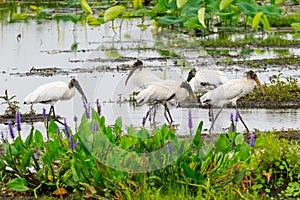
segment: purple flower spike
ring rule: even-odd
[[[94,133],[98,131],[98,125],[94,120],[92,123],[92,132]]]
[[[83,106],[85,110],[85,114],[87,119],[90,119],[90,104],[86,102],[84,98],[82,97]]]
[[[192,119],[192,114],[191,110],[189,110],[188,115],[188,125],[189,129],[192,129],[193,128]]]
[[[171,144],[171,141],[167,141],[166,143],[167,147],[167,150],[170,155],[173,151]]]
[[[66,120],[66,117],[64,120],[64,124],[65,134],[68,139],[70,136],[70,135],[68,127]]]
[[[43,107],[42,116],[43,120],[47,119],[46,113],[46,109],[44,108]]]
[[[238,122],[239,118],[239,111],[236,112],[235,122]]]
[[[146,122],[146,118],[144,116],[142,119],[142,126],[144,127]]]
[[[0,135],[2,140],[4,140],[4,134],[1,130]]]
[[[73,152],[75,148],[74,145],[74,137],[72,133],[70,136],[70,141],[69,139],[70,145],[71,152],[72,150]]]
[[[101,115],[101,106],[99,102],[99,99],[97,99],[96,102],[97,112],[100,117]]]
[[[80,144],[80,142],[78,140],[75,144],[77,145],[75,146],[79,146]]]
[[[230,121],[234,121],[234,116],[232,112],[230,115]]]
[[[250,146],[253,147],[254,147],[255,139],[255,135],[254,134],[250,134]]]
[[[11,121],[8,122],[8,127],[11,138],[14,139],[15,137],[13,129],[13,126]]]
[[[16,112],[16,123],[17,131],[19,131],[20,133],[21,129],[21,116],[20,112]]]
[[[78,121],[77,115],[76,117],[74,114],[73,120],[76,124]]]

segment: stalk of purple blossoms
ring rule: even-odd
[[[64,128],[66,137],[69,138],[70,136],[70,134],[66,120],[66,118],[64,118]]]
[[[230,124],[230,131],[232,132],[236,131],[236,126],[234,122],[234,116],[232,112],[230,115],[231,126]]]
[[[22,131],[21,130],[21,116],[20,112],[16,112],[16,127],[18,132]]]
[[[98,131],[98,125],[94,120],[92,123],[92,132],[94,133]]]
[[[13,126],[11,121],[8,122],[8,127],[11,138],[14,139],[15,137],[13,129]]]
[[[192,113],[190,109],[188,112],[188,126],[190,130],[193,128],[192,119]]]
[[[146,122],[146,118],[144,116],[142,119],[142,126],[144,127]]]
[[[78,124],[77,126],[78,119],[76,115],[74,115],[73,120],[75,123],[75,130],[77,133],[78,129],[77,131]]]
[[[87,119],[90,119],[90,104],[85,101],[84,97],[82,97],[83,106],[85,110],[85,114]]]
[[[171,144],[171,141],[168,140],[166,143],[168,153],[171,154],[173,151]]]
[[[70,147],[71,151],[74,151],[75,147],[74,146],[74,138],[73,134],[71,134],[69,139]]]
[[[235,122],[238,122],[239,118],[239,111],[236,111]]]
[[[75,145],[78,146],[80,145],[80,142],[78,141],[76,141]]]
[[[101,106],[99,102],[99,99],[97,99],[96,102],[97,112],[100,117],[101,115]]]
[[[254,134],[250,134],[250,142],[249,142],[251,147],[254,147],[255,139],[255,135]]]
[[[46,110],[47,109],[43,108],[42,115],[43,120],[46,120],[47,119]]]
[[[4,140],[4,134],[1,130],[0,135],[3,142]]]

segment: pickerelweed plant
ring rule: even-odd
[[[215,141],[203,142],[201,134],[203,123],[200,122],[194,133],[190,123],[189,127],[192,138],[186,137],[177,137],[175,129],[166,125],[149,131],[142,127],[137,129],[131,126],[124,130],[121,118],[118,118],[113,126],[105,125],[105,116],[99,116],[98,112],[92,109],[88,118],[83,114],[77,130],[74,134],[66,122],[61,128],[51,119],[47,131],[49,139],[40,131],[32,127],[27,138],[23,139],[15,134],[13,140],[9,140],[1,133],[0,158],[1,197],[11,197],[25,195],[33,195],[37,198],[43,195],[66,195],[71,198],[74,194],[77,198],[90,197],[96,198],[149,199],[196,197],[208,199],[224,199],[257,198],[263,196],[271,196],[273,190],[281,189],[279,194],[285,197],[295,196],[299,190],[297,183],[299,179],[299,145],[280,141],[273,137],[264,135],[258,136],[254,146],[245,141],[245,135],[236,133],[236,129],[229,130],[227,134],[220,134]],[[11,122],[9,126],[13,134],[16,129]]]

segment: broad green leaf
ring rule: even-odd
[[[179,9],[180,9],[189,1],[187,0],[176,0],[176,4],[178,8]]]
[[[240,144],[244,143],[244,135],[242,134],[238,134],[235,139],[235,143],[236,145],[240,145]]]
[[[241,145],[239,149],[239,156],[241,161],[244,161],[248,159],[250,155],[250,145],[246,143],[245,143]]]
[[[258,11],[260,11],[264,13],[264,15],[268,16],[269,17],[281,17],[281,9],[274,5],[262,5],[258,7]]]
[[[36,130],[34,136],[34,140],[36,147],[40,149],[41,148],[43,147],[44,142],[43,137],[40,131]]]
[[[228,153],[230,149],[229,150],[230,144],[230,142],[226,134],[221,134],[218,138],[216,142],[216,146],[218,150],[224,153]]]
[[[12,20],[24,20],[28,18],[27,14],[19,13],[13,13],[12,16]]]
[[[121,5],[116,5],[118,6],[114,6],[107,9],[104,14],[104,20],[105,22],[113,20],[119,16],[125,9],[125,7]]]
[[[261,20],[262,23],[264,27],[264,29],[269,31],[271,29],[268,19],[266,15],[262,15]]]
[[[68,16],[71,21],[76,24],[79,20],[79,19],[75,14],[69,13]]]
[[[32,144],[33,138],[34,132],[33,134],[34,128],[35,127],[32,127],[28,136],[25,141],[25,145],[27,148],[31,146]]]
[[[57,138],[58,137],[57,134],[58,127],[56,123],[55,124],[54,120],[50,120],[50,122],[48,128],[48,136],[53,139]]]
[[[263,14],[263,12],[258,12],[255,16],[252,21],[252,26],[250,26],[254,29],[256,29],[258,27],[260,20],[261,22],[261,17]]]
[[[183,25],[185,28],[189,28],[194,29],[203,28],[203,27],[200,23],[198,19],[198,17],[192,17],[190,18],[186,21],[183,23]]]
[[[258,5],[256,3],[240,2],[236,4],[237,6],[240,10],[241,11],[248,15],[248,16],[253,17],[257,14],[258,10],[257,9]]]
[[[25,168],[30,167],[28,165],[30,164],[30,160],[33,155],[33,150],[31,149],[30,148],[29,153],[28,151],[22,160],[22,164],[21,162],[22,166],[22,167],[25,171],[27,169]]]
[[[233,181],[235,184],[240,184],[244,178],[245,172],[245,170],[241,170],[243,171],[240,171],[236,174],[235,175]]]
[[[204,8],[200,8],[198,11],[198,19],[201,24],[205,29],[206,27],[205,22],[204,18],[205,20],[205,8],[203,7]]]
[[[293,39],[300,39],[300,32],[298,32],[293,35]]]
[[[291,25],[295,30],[300,31],[300,23],[292,23]]]
[[[80,4],[81,6],[83,11],[87,14],[88,14],[88,15],[93,13],[93,12],[87,1],[88,0],[80,0]]]
[[[29,190],[29,189],[26,185],[27,182],[25,178],[16,178],[14,179],[9,181],[6,185],[11,188],[11,189],[15,191],[22,192]]]
[[[158,23],[166,25],[177,24],[183,23],[186,20],[179,17],[171,16],[162,16],[164,17],[160,17],[155,19]]]
[[[231,4],[233,1],[234,0],[221,0],[220,4],[219,5],[219,10],[221,11]]]

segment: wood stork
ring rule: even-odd
[[[237,106],[237,100],[242,97],[246,95],[254,89],[256,83],[259,87],[262,93],[265,94],[264,90],[256,74],[252,71],[248,71],[246,74],[247,79],[246,80],[236,79],[230,80],[221,85],[213,90],[210,91],[204,94],[200,99],[201,103],[204,105],[209,105],[210,110],[212,106],[221,107],[220,111],[216,115],[215,119],[212,119],[212,124],[209,130],[210,133],[217,118],[224,107],[226,105],[231,103],[236,108],[237,114],[245,127],[247,132],[249,132],[249,130],[238,111]]]
[[[174,98],[178,101],[183,101],[189,95],[194,96],[193,92],[188,82],[184,80],[176,90],[163,83],[158,82],[148,86],[148,87],[140,92],[136,97],[136,99],[139,104],[144,103],[146,103],[152,106],[146,114],[145,119],[149,116],[149,112],[153,109],[154,111],[153,118],[153,122],[154,120],[156,112],[155,106],[158,104],[163,104],[164,108],[165,108],[164,112],[164,116],[170,125],[173,121],[171,114],[167,105],[167,102]]]
[[[49,104],[51,105],[50,110],[48,115],[48,119],[50,119],[51,113],[53,113],[53,117],[56,121],[55,116],[54,105],[57,101],[62,100],[68,100],[72,98],[75,94],[75,87],[82,96],[85,103],[87,103],[87,99],[78,81],[74,78],[73,78],[68,82],[70,83],[67,83],[60,81],[53,82],[42,85],[37,88],[31,93],[25,97],[24,104],[34,104],[36,103]]]
[[[207,70],[205,69],[196,71],[196,69],[194,68],[189,72],[191,80],[188,80],[194,92],[198,92],[200,93],[209,90],[211,90],[223,84],[227,81],[227,79],[222,71],[216,70]]]

